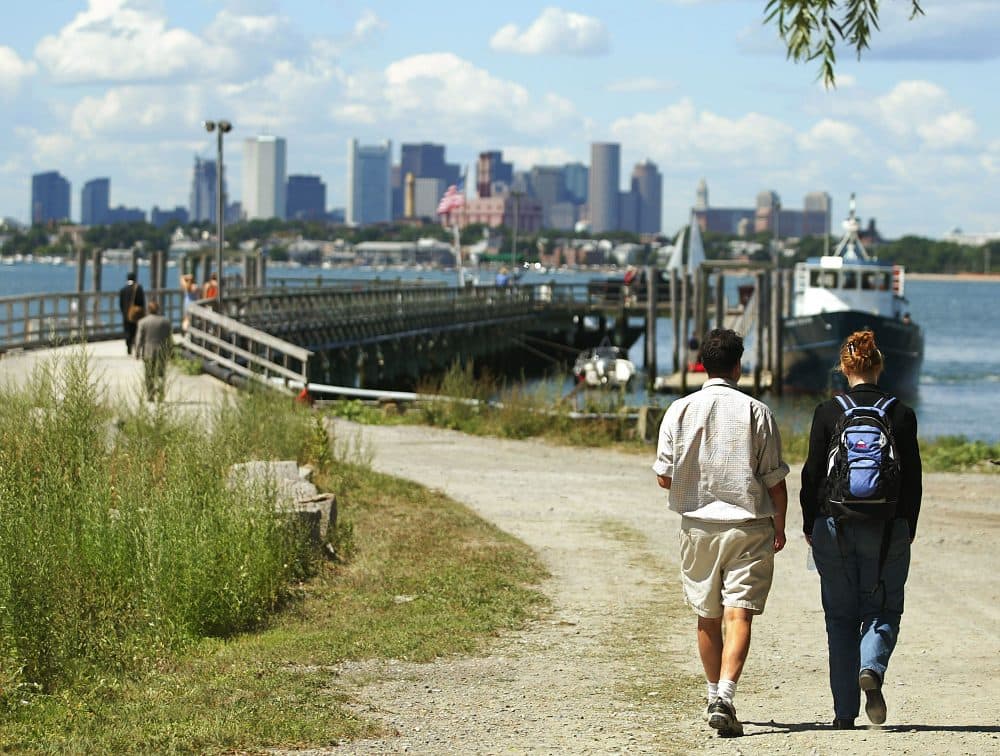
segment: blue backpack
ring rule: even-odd
[[[885,414],[897,398],[889,396],[882,397],[873,406],[858,405],[848,394],[835,397],[844,412],[837,421],[828,452],[827,479],[827,502],[831,514],[839,519],[890,520],[895,516],[901,483],[901,470],[899,456],[891,426]]]

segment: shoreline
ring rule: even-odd
[[[906,277],[913,280],[932,281],[961,281],[984,282],[1000,282],[1000,273],[955,273],[951,274],[943,273],[913,273],[907,272]]]

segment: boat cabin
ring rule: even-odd
[[[796,317],[847,310],[858,310],[892,318],[901,318],[905,308],[903,267],[879,262],[875,260],[847,260],[842,256],[830,255],[811,259],[795,265],[793,301],[793,312]]]

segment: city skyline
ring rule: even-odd
[[[621,143],[619,191],[628,191],[629,167],[649,158],[662,174],[662,229],[668,234],[686,222],[697,180],[707,177],[718,207],[745,206],[762,187],[794,199],[821,187],[839,209],[855,191],[861,216],[876,218],[887,237],[911,233],[940,237],[956,225],[970,232],[1000,229],[1000,201],[995,192],[1000,165],[1000,120],[982,86],[999,68],[992,42],[1000,28],[1000,5],[962,1],[926,3],[926,17],[907,22],[905,3],[883,4],[880,31],[860,63],[841,49],[837,89],[829,92],[816,82],[816,68],[788,63],[774,29],[762,24],[764,0],[637,0],[634,14],[615,14],[598,2],[574,3],[571,9],[523,2],[452,9],[447,26],[434,23],[416,7],[346,0],[335,7],[277,0],[134,2],[126,0],[52,0],[45,15],[12,5],[0,38],[0,96],[7,131],[0,143],[0,215],[28,221],[31,175],[56,169],[72,182],[73,217],[79,217],[79,187],[92,178],[111,177],[116,201],[143,208],[188,206],[191,155],[212,159],[214,146],[199,125],[204,118],[227,117],[235,123],[225,165],[229,187],[243,186],[240,141],[261,134],[281,134],[289,143],[287,174],[320,176],[329,188],[328,207],[347,207],[345,140],[356,136],[362,144],[432,142],[447,145],[449,159],[474,175],[480,151],[498,149],[517,168],[588,162],[591,142]]]

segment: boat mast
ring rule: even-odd
[[[850,260],[868,260],[869,256],[860,241],[859,236],[859,225],[855,210],[855,194],[851,193],[850,198],[848,218],[843,222],[844,234],[835,251],[834,255]]]

